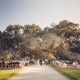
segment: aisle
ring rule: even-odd
[[[26,67],[25,69],[18,73],[16,75],[9,79],[10,80],[72,80],[70,79],[69,79],[58,72],[54,69],[49,66],[45,65],[40,66],[38,65],[32,65],[34,66]]]

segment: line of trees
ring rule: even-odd
[[[57,25],[53,23],[48,27],[47,27],[42,30],[39,26],[35,24],[29,25],[30,24],[22,26],[20,25],[10,25],[6,27],[5,31],[1,32],[0,30],[0,59],[12,59],[16,60],[14,59],[33,58],[54,58],[54,57],[58,59],[71,59],[80,60],[80,31],[79,24],[77,24],[72,22],[66,21],[68,20],[64,20],[62,21],[58,24]]]

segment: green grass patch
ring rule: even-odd
[[[0,70],[0,80],[6,80],[12,76],[17,72],[21,70],[21,68],[17,69],[13,69],[7,70]]]
[[[69,76],[75,79],[76,80],[80,80],[80,69],[60,69],[60,71]]]

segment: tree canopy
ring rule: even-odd
[[[56,25],[55,23],[52,23],[50,26],[46,27],[42,30],[38,25],[34,24],[31,25],[27,24],[23,26],[19,25],[20,24],[11,25],[7,26],[5,30],[6,31],[1,32],[0,30],[0,59],[4,58],[9,59],[22,59],[28,57],[33,58],[33,56],[36,58],[51,58],[55,57],[61,59],[75,59],[80,60],[80,38],[79,34],[80,36],[80,31],[79,24],[78,24],[71,22],[70,22],[66,20],[62,20],[64,21],[60,21],[60,23]]]

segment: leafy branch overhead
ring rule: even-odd
[[[18,24],[16,25],[11,25],[7,26],[6,30],[2,32],[0,30],[0,58],[13,59],[21,59],[27,57],[28,57],[32,58],[34,54],[35,59],[36,58],[40,58],[38,57],[46,58],[53,57],[51,58],[55,57],[61,59],[75,59],[80,60],[80,35],[79,37],[80,33],[80,29],[79,24],[77,24],[72,22],[66,21],[68,20],[64,20],[62,21],[58,24],[53,23],[49,26],[47,27],[42,30],[39,26],[35,24],[29,25],[29,24],[22,26]],[[71,56],[72,54],[73,56],[73,57]],[[8,56],[9,55],[11,56]]]

